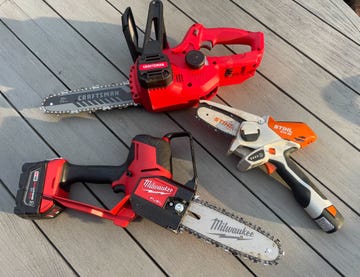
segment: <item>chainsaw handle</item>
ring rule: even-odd
[[[220,44],[227,45],[235,45],[233,44],[247,45],[251,47],[251,51],[261,52],[262,53],[264,49],[264,36],[262,32],[252,32],[236,28],[203,28],[202,34],[201,43],[200,47],[203,46],[205,41],[210,41],[213,46]],[[241,53],[237,55],[242,55]]]
[[[226,45],[232,45],[236,44],[243,45],[247,45],[251,47],[251,52],[255,52],[258,54],[262,55],[264,48],[264,36],[262,32],[252,32],[245,30],[237,28],[205,28],[201,23],[196,23],[191,26],[182,41],[179,45],[171,49],[173,53],[178,53],[189,50],[200,50],[200,48],[205,48],[211,50],[214,46],[219,44]],[[244,54],[234,54],[226,57],[239,56],[244,56]]]
[[[343,216],[340,213],[335,207],[321,192],[295,163],[290,159],[290,154],[298,149],[294,147],[285,151],[283,157],[282,161],[270,159],[269,162],[275,165],[280,176],[290,187],[293,193],[295,198],[310,216],[319,226],[324,231],[328,233],[332,233],[340,229],[343,224],[344,220]]]
[[[126,8],[122,16],[122,25],[123,33],[125,38],[132,57],[134,63],[136,62],[137,58],[143,54],[155,54],[160,53],[162,49],[169,48],[165,28],[163,13],[163,6],[161,0],[155,0],[150,2],[148,12],[147,22],[144,37],[143,48],[139,47],[138,34],[134,17],[132,11],[130,7]],[[154,27],[155,36],[155,40],[151,40],[151,35],[152,27]]]
[[[224,56],[207,56],[206,58],[207,62],[203,62],[216,68],[218,81],[220,86],[239,83],[239,79],[244,80],[254,75],[256,68],[260,65],[264,50],[264,36],[262,32],[252,32],[235,28],[207,28],[198,23],[191,26],[183,40],[179,45],[171,49],[171,52],[175,54],[185,53],[189,53],[193,50],[198,51],[202,48],[210,50],[216,45],[236,45],[234,44],[250,46],[251,50],[244,53],[235,54]]]
[[[125,172],[126,168],[126,164],[119,166],[100,166],[90,165],[92,166],[84,165],[77,165],[66,162],[63,167],[63,172],[61,182],[61,187],[69,192],[71,184],[78,182],[86,182],[98,184],[110,184],[114,181],[120,178],[121,175]]]
[[[127,7],[122,16],[122,27],[123,33],[125,38],[131,55],[134,62],[135,62],[137,58],[141,55],[142,50],[139,46],[138,37],[138,33],[136,27],[135,21],[130,7]]]

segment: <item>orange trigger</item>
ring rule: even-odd
[[[332,205],[326,208],[326,209],[334,218],[336,216],[337,212],[336,208]]]
[[[277,169],[275,165],[269,162],[266,162],[265,165],[267,172],[269,175],[271,174]]]

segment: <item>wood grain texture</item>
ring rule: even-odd
[[[51,274],[57,276],[74,276],[75,273],[53,246],[42,234],[32,221],[24,220],[13,214],[13,209],[15,202],[13,197],[5,188],[5,184],[2,179],[6,169],[1,165],[0,186],[0,257],[0,276],[25,276],[23,275],[37,276],[45,274]],[[9,143],[4,137],[10,135],[17,136],[7,131],[6,124],[9,128],[9,120],[11,119],[12,124],[17,124],[16,116],[16,112],[12,110],[4,98],[0,96],[0,122],[1,130],[0,134],[1,150],[1,157],[5,157],[7,157],[7,163],[12,163],[12,156],[18,152],[13,147],[14,145]],[[16,175],[13,172],[6,171],[6,174]],[[7,148],[12,152],[9,153],[4,150]],[[2,165],[5,159],[1,158],[1,164]],[[33,141],[34,145],[38,142]]]
[[[333,0],[329,1],[325,0],[315,1],[310,2],[305,0],[296,0],[295,2],[302,6],[331,26],[340,32],[356,42],[360,44],[360,19],[358,15],[347,5],[345,1],[341,0]]]

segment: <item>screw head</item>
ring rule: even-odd
[[[180,203],[177,203],[174,208],[177,213],[181,213],[184,209],[184,205]]]

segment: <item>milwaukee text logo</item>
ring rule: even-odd
[[[174,189],[170,187],[165,185],[157,184],[154,182],[148,179],[146,179],[143,184],[144,190],[150,193],[155,194],[167,195],[171,194],[174,190]]]
[[[136,189],[134,194],[160,207],[163,207],[169,197],[175,196],[178,188],[176,186],[169,183],[159,178],[149,178],[151,177],[142,179]]]
[[[216,235],[221,238],[227,238],[241,240],[249,240],[253,239],[254,235],[254,232],[248,230],[245,226],[241,228],[233,226],[227,222],[217,218],[212,219],[212,224],[209,230],[214,231],[208,234]]]

